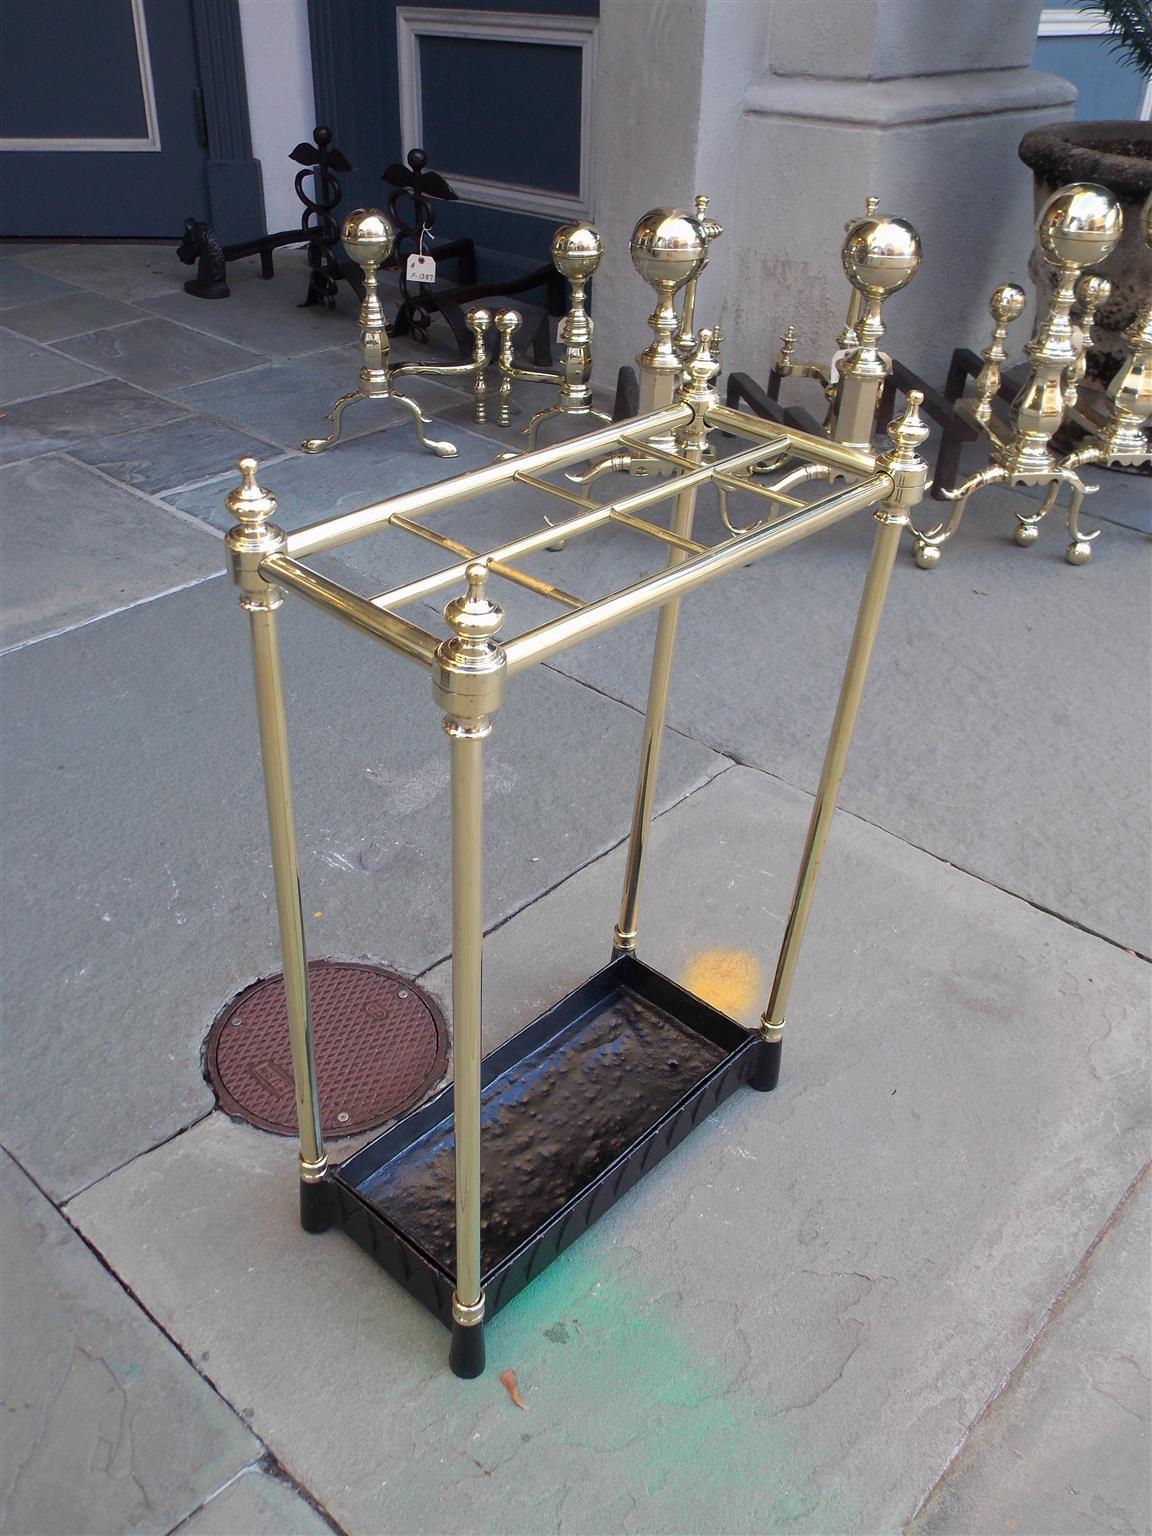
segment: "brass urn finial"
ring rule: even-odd
[[[257,531],[274,516],[277,504],[276,497],[257,483],[258,462],[255,458],[246,456],[236,462],[242,477],[242,484],[227,495],[226,504],[229,511],[246,529]]]

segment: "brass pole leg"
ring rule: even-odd
[[[674,599],[660,609],[650,677],[642,742],[641,760],[633,808],[622,900],[613,940],[613,957],[635,951],[637,942],[639,894],[654,805],[680,609],[680,599]],[[695,489],[680,493],[671,526],[672,531],[686,538],[691,537],[696,497]],[[674,566],[684,561],[685,553],[674,548],[669,551],[668,566]]]
[[[809,825],[782,945],[760,1031],[763,1044],[751,1084],[764,1092],[773,1089],[778,1081],[781,1044],[787,1006],[821,862],[834,813],[892,571],[903,529],[909,525],[910,511],[921,500],[927,479],[927,467],[916,451],[928,437],[928,429],[918,413],[923,397],[919,390],[911,390],[905,412],[890,424],[888,432],[893,446],[877,463],[892,479],[892,493],[874,512],[877,525],[871,558],[860,601],[855,628],[843,676],[839,698]]]
[[[485,1362],[483,1323],[484,1299],[481,1284],[481,1103],[483,900],[482,896],[484,740],[490,730],[489,721],[471,722],[448,718],[444,727],[451,739],[451,800],[453,885],[452,930],[453,969],[452,990],[454,1068],[453,1093],[456,1194],[456,1289],[452,1302],[453,1322],[450,1365],[456,1376],[480,1376]]]
[[[681,600],[675,598],[660,609],[647,702],[640,767],[634,803],[621,908],[614,932],[613,957],[636,951],[639,893],[652,817]],[[702,463],[707,444],[706,411],[718,404],[715,382],[720,370],[712,329],[702,328],[698,347],[684,372],[679,398],[697,407],[697,417],[686,427],[683,440],[676,443],[679,452],[696,464]],[[691,537],[697,495],[695,487],[681,492],[676,499],[670,530],[684,538]],[[671,567],[683,562],[686,552],[672,548],[666,564]]]
[[[283,964],[300,1142],[300,1205],[302,1226],[310,1232],[325,1231],[331,1222],[323,1180],[328,1165],[322,1134],[310,1009],[310,999],[279,647],[276,606],[249,607],[249,612],[258,719]]]
[[[819,870],[835,809],[890,577],[905,520],[879,522],[838,702],[805,842],[785,932],[766,1009],[762,1018],[762,1038],[773,1051],[754,1087],[773,1088],[779,1071],[779,1049],[789,995],[805,932]]]

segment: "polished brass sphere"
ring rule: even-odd
[[[1041,250],[1046,260],[1054,266],[1064,268],[1090,267],[1106,259],[1121,238],[1123,215],[1118,199],[1106,187],[1090,183],[1072,183],[1056,191],[1043,206],[1037,220],[1037,234]]]
[[[842,263],[848,279],[857,290],[868,298],[882,298],[903,288],[915,274],[921,262],[921,243],[916,230],[907,222],[899,218],[867,217],[851,224],[842,247]]]
[[[1095,309],[1107,301],[1111,294],[1112,286],[1109,280],[1097,274],[1088,274],[1081,277],[1077,283],[1075,291],[1077,303],[1083,308]]]
[[[551,251],[553,262],[558,271],[570,281],[579,278],[590,278],[598,268],[603,254],[603,239],[599,232],[589,224],[576,222],[559,227],[553,236]]]
[[[380,266],[391,253],[395,239],[395,230],[385,215],[380,210],[360,208],[349,213],[341,225],[341,239],[349,256],[361,267],[371,269]]]
[[[941,558],[941,551],[938,546],[921,543],[916,545],[915,556],[915,561],[918,567],[925,570],[931,570],[939,565]]]
[[[1007,324],[1019,317],[1026,307],[1027,299],[1025,291],[1018,285],[1011,283],[1005,283],[996,288],[989,299],[988,308],[995,321],[999,324]]]
[[[1086,564],[1090,560],[1092,553],[1092,544],[1086,540],[1078,540],[1069,544],[1065,553],[1065,558],[1068,563],[1075,566]]]
[[[1141,210],[1140,217],[1145,243],[1152,251],[1152,194],[1150,194],[1143,205]]]
[[[633,264],[639,275],[655,289],[669,284],[675,292],[702,269],[707,256],[707,243],[697,220],[681,210],[656,209],[645,214],[636,225],[630,241],[630,252]]]
[[[1013,533],[1013,537],[1018,546],[1027,548],[1036,543],[1039,537],[1039,527],[1034,523],[1022,523],[1017,525]]]

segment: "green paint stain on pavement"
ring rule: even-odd
[[[572,1479],[560,1528],[576,1531],[626,1528],[630,1532],[676,1532],[682,1536],[853,1529],[843,1510],[828,1509],[828,1490],[814,1485],[813,1468],[794,1432],[772,1417],[772,1404],[741,1377],[747,1362],[738,1341],[723,1361],[709,1359],[693,1331],[693,1308],[684,1309],[676,1293],[653,1294],[645,1289],[646,1267],[639,1252],[581,1244],[559,1259],[489,1326],[489,1370],[514,1368],[529,1402],[535,1456],[555,1454],[559,1468],[575,1446],[589,1453],[603,1476]]]

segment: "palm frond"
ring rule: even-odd
[[[1111,51],[1128,63],[1146,80],[1152,80],[1152,0],[1077,0],[1080,9],[1103,14],[1108,23],[1110,37],[1108,45]]]

